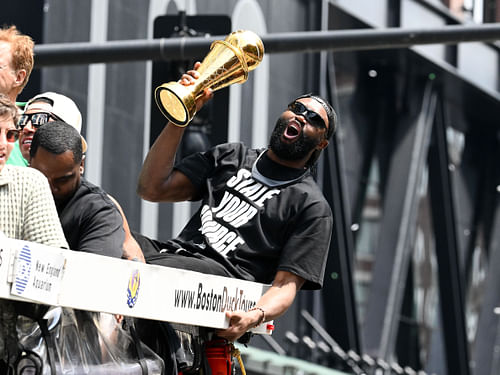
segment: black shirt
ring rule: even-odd
[[[106,192],[99,187],[92,184],[83,178],[79,187],[73,196],[59,212],[59,216],[67,242],[72,250],[82,251],[114,257],[121,258],[123,251],[124,234],[122,217],[120,213],[108,196]]]
[[[240,143],[219,145],[204,153],[194,154],[184,159],[175,168],[185,174],[198,189],[202,203],[198,212],[193,216],[177,238],[167,243],[166,247],[172,250],[185,249],[194,253],[199,253],[222,264],[234,277],[264,283],[271,283],[278,270],[288,271],[306,279],[303,289],[316,289],[322,286],[333,222],[330,208],[318,186],[308,171],[300,171],[274,164],[269,158],[257,166],[262,175],[279,174],[275,178],[285,183],[270,188],[252,177],[252,166],[264,150],[250,149]]]

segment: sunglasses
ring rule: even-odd
[[[294,101],[288,105],[288,109],[292,112],[298,115],[301,115],[305,117],[309,123],[315,127],[322,128],[326,129],[327,127],[322,117],[317,113],[313,111],[308,109],[304,104],[298,101]]]
[[[27,126],[30,121],[33,127],[37,129],[44,124],[48,122],[51,117],[56,120],[60,120],[56,116],[50,113],[46,112],[38,112],[30,114],[22,114],[19,119],[18,126],[22,131],[26,125]]]
[[[8,142],[12,143],[18,140],[19,136],[20,130],[16,129],[10,129],[6,131],[6,138]]]

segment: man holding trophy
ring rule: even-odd
[[[185,129],[194,114],[211,98],[216,87],[207,81],[216,81],[225,85],[236,82],[233,75],[239,75],[246,79],[246,73],[259,63],[263,55],[262,41],[252,33],[240,31],[229,35],[220,47],[234,56],[221,60],[222,51],[211,57],[215,45],[202,63],[198,63],[177,82],[160,86],[156,92],[157,103],[165,116],[170,120],[152,146],[144,162],[138,181],[138,194],[144,199],[156,202],[172,202],[201,200],[200,209],[190,220],[177,238],[163,243],[137,235],[137,239],[149,263],[272,284],[252,310],[228,312],[229,328],[218,331],[218,335],[230,341],[236,340],[252,327],[280,316],[289,308],[299,289],[318,289],[322,287],[333,222],[331,210],[310,171],[335,130],[337,117],[331,106],[322,98],[308,94],[293,100],[278,119],[267,148],[251,149],[240,143],[220,144],[204,152],[191,155],[175,164],[175,155]],[[220,77],[215,72],[231,72]],[[214,61],[221,65],[217,67],[210,66]]]

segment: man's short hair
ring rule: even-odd
[[[6,95],[2,94],[0,94],[0,115],[1,117],[5,116],[9,116],[12,120],[17,129],[18,117],[19,119],[19,113],[18,109],[14,104]]]
[[[336,130],[337,126],[337,115],[335,111],[328,101],[321,97],[317,95],[313,95],[312,93],[308,93],[300,96],[295,99],[295,101],[301,99],[306,98],[310,98],[316,100],[320,104],[321,104],[325,111],[327,115],[328,119],[328,129],[325,137],[329,140]]]
[[[55,121],[53,122],[45,123],[36,131],[33,137],[30,152],[31,159],[35,156],[39,147],[40,147],[53,154],[58,155],[68,151],[72,151],[75,163],[80,163],[82,159],[82,146],[81,137],[78,131],[72,126],[61,121]]]
[[[16,72],[22,69],[26,70],[26,76],[21,87],[21,89],[25,87],[28,81],[34,65],[34,43],[31,37],[23,34],[14,26],[4,27],[0,28],[0,41],[8,42],[11,46],[12,60],[12,67]]]

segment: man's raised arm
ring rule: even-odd
[[[137,192],[143,199],[156,202],[171,202],[190,200],[196,193],[195,188],[187,177],[183,174],[173,169],[175,161],[175,155],[185,129],[169,122],[162,131],[149,151],[143,164],[138,181]],[[200,74],[196,70],[201,63],[197,62],[194,67],[194,70],[190,70],[182,76],[178,82],[186,86],[193,85]],[[196,100],[197,111],[212,97],[212,93],[210,89],[205,89],[203,95]]]

